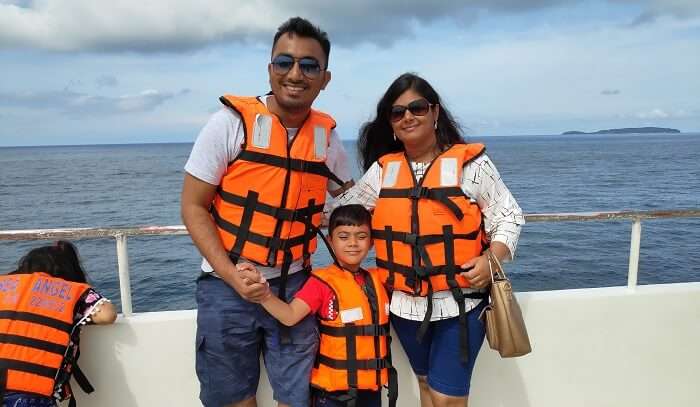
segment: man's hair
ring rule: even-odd
[[[291,35],[297,35],[306,38],[311,38],[319,42],[325,54],[326,60],[325,69],[328,69],[328,64],[331,44],[330,43],[327,33],[304,18],[298,17],[293,17],[288,20],[279,26],[278,30],[275,35],[273,41],[273,49],[281,36],[288,33]]]
[[[357,204],[338,206],[331,214],[328,229],[328,234],[331,235],[334,229],[340,226],[361,226],[366,225],[371,227],[371,214],[364,206]]]

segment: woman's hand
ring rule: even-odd
[[[476,257],[461,265],[461,268],[466,271],[458,274],[467,279],[472,287],[479,289],[487,287],[491,282],[491,270],[489,266],[489,258],[487,253],[485,253],[481,256]]]

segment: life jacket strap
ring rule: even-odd
[[[7,319],[16,320],[33,323],[50,327],[64,332],[70,335],[73,329],[72,325],[61,320],[56,319],[28,312],[4,310],[6,311],[0,311],[0,319]]]
[[[460,197],[467,198],[462,189],[458,187],[438,187],[432,188],[421,186],[417,186],[410,188],[382,189],[379,194],[379,198],[408,198],[412,200],[427,199],[438,201],[444,205],[461,221],[464,215],[460,209],[453,201],[448,198],[453,197]]]
[[[313,215],[323,212],[324,205],[310,205],[304,208],[291,209],[281,208],[258,201],[254,204],[253,209],[257,212],[262,213],[270,216],[276,219],[292,222],[305,219]],[[247,198],[219,189],[218,193],[222,200],[226,202],[237,206],[246,207],[248,203]]]
[[[381,370],[391,366],[390,362],[385,359],[387,358],[377,358],[371,359],[351,360],[348,356],[348,360],[342,360],[334,359],[319,353],[318,358],[319,364],[322,364],[338,370],[350,370],[349,366],[354,364],[356,373],[357,370]],[[358,383],[354,383],[355,388]],[[348,376],[348,380],[350,380],[350,376]]]
[[[293,260],[292,255],[290,251],[285,251],[283,257],[283,262],[282,264],[278,290],[278,296],[282,301],[286,303],[286,288],[290,266]],[[280,345],[286,345],[291,344],[291,336],[290,327],[278,322],[280,335]]]
[[[426,235],[418,235],[413,233],[392,231],[390,227],[385,227],[385,230],[372,229],[372,237],[375,239],[386,240],[388,245],[388,240],[402,242],[414,246],[420,245],[424,246],[430,244],[440,243],[444,242],[444,237],[442,234]],[[453,234],[453,239],[468,240],[475,240],[479,235],[481,228],[480,228],[469,233],[463,234]]]
[[[325,325],[319,325],[319,332],[322,334],[335,337],[358,336],[388,336],[390,332],[389,323],[378,325],[374,324],[370,325],[348,325],[341,327],[333,327]]]
[[[344,185],[345,181],[342,180],[331,171],[324,162],[318,162],[310,161],[294,158],[288,158],[254,151],[244,150],[239,155],[237,159],[264,164],[288,170],[318,175],[334,181],[339,185]]]

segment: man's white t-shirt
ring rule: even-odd
[[[242,121],[237,112],[230,108],[224,107],[213,115],[199,133],[184,169],[189,174],[211,185],[219,185],[228,167],[229,163],[237,157],[245,140],[245,134]],[[329,169],[342,180],[350,180],[351,176],[348,164],[348,158],[336,131],[332,130],[330,137],[330,142],[327,150],[326,164]],[[278,277],[281,272],[280,268],[266,267],[258,267],[266,279]],[[289,274],[299,271],[302,267],[302,263],[299,259],[290,266]],[[201,265],[203,272],[212,272],[213,268],[204,258]],[[328,186],[328,191],[332,191],[341,187],[329,179]],[[296,134],[299,129],[287,128],[288,136],[291,140]],[[260,97],[261,101],[266,102],[266,97]]]

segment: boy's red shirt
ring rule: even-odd
[[[310,314],[314,314],[318,317],[322,319],[332,320],[336,318],[338,311],[336,307],[335,294],[330,287],[312,275],[295,295],[295,297],[305,302],[310,307]],[[365,278],[363,273],[354,273],[355,281],[362,286],[365,282]]]

